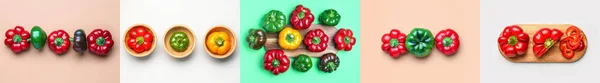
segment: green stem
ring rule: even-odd
[[[13,41],[14,43],[18,43],[22,41],[22,37],[19,35],[14,35],[13,37]]]
[[[351,38],[349,36],[345,36],[344,39],[344,43],[346,44],[350,44]]]
[[[313,37],[312,40],[313,44],[320,44],[321,40],[320,37]]]
[[[394,48],[399,45],[399,43],[398,39],[394,38],[392,38],[389,43],[392,48]]]
[[[517,42],[518,44],[518,38],[517,40],[516,36],[510,36],[508,40],[509,45],[514,46]]]
[[[56,46],[60,46],[64,43],[64,39],[62,38],[56,38],[54,41],[54,42]]]
[[[554,40],[553,40],[549,38],[547,38],[544,43],[545,48],[548,48],[553,47],[551,46],[555,43]]]
[[[98,37],[96,40],[96,44],[99,46],[103,46],[106,42],[106,39],[102,37]]]
[[[288,34],[286,38],[286,39],[288,43],[293,43],[295,40],[295,36],[291,34]]]
[[[141,36],[137,36],[139,37],[136,37],[136,41],[138,45],[139,45],[143,44],[144,40],[145,39]]]
[[[448,46],[452,45],[453,41],[452,38],[448,37],[445,37],[442,42],[444,46],[444,47],[448,47]]]
[[[280,65],[280,61],[276,59],[274,59],[273,61],[272,59],[271,65],[274,67],[278,67]]]
[[[225,40],[221,37],[220,38],[219,36],[215,42],[217,45],[218,46],[220,47],[224,45]]]

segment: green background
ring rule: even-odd
[[[359,83],[360,81],[360,27],[360,0],[241,0],[241,16],[240,21],[241,25],[241,40],[243,40],[240,46],[240,54],[241,58],[240,65],[241,83],[316,83],[323,83],[327,82],[332,83]],[[257,28],[262,29],[261,24],[260,26],[264,14],[271,10],[278,10],[282,12],[286,15],[289,25],[289,17],[294,8],[300,4],[301,4],[310,9],[315,17],[313,24],[319,24],[318,19],[319,16],[324,10],[333,8],[338,11],[342,17],[340,23],[335,27],[340,28],[348,28],[352,30],[357,41],[357,42],[351,51],[339,51],[337,54],[340,59],[340,65],[338,69],[331,73],[325,73],[317,68],[318,58],[312,58],[313,66],[308,72],[300,72],[290,67],[287,71],[276,76],[263,68],[263,58],[266,51],[264,47],[259,50],[252,50],[245,41],[248,34],[248,30],[252,28]],[[290,57],[290,59],[293,63],[295,57]]]

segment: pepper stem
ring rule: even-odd
[[[214,42],[218,45],[216,46],[220,46],[219,47],[224,45],[225,40],[221,37],[218,37],[216,41]]]
[[[444,46],[445,47],[451,46],[453,42],[452,38],[448,37],[444,37],[444,40],[443,38],[442,43]]]
[[[545,48],[548,48],[553,47],[551,46],[555,43],[554,40],[550,39],[552,38],[547,38],[544,43]]]
[[[336,65],[332,62],[327,62],[327,66],[326,66],[330,71],[334,71],[332,70],[336,69]]]
[[[286,38],[286,39],[288,43],[293,43],[291,42],[295,41],[295,36],[291,34],[288,34]]]
[[[328,13],[329,17],[334,17],[336,15],[333,13],[333,9],[328,10],[330,11],[329,15]]]
[[[350,44],[351,38],[349,36],[345,36],[344,39],[344,43],[346,44]]]
[[[298,14],[298,18],[301,19],[302,19],[306,16],[305,15],[304,11],[300,11]]]
[[[256,41],[255,35],[251,35],[249,38],[250,42],[255,43],[256,42],[255,39]]]
[[[96,44],[99,46],[103,46],[106,42],[106,39],[103,37],[98,37],[96,40]]]
[[[313,44],[320,44],[321,40],[320,37],[313,37],[312,40]]]
[[[272,59],[271,65],[274,67],[278,67],[280,65],[280,61],[276,59],[274,59],[273,61]]]
[[[64,44],[64,39],[62,38],[56,38],[54,41],[55,45],[58,46],[62,46],[63,42]]]
[[[515,37],[517,36],[510,36],[508,40],[509,45],[514,46],[518,41],[519,40]]]
[[[14,43],[18,43],[22,41],[22,37],[19,35],[14,35],[13,37],[13,41]]]
[[[398,39],[394,38],[392,38],[389,43],[392,48],[394,48],[399,45],[399,43]]]
[[[137,36],[139,37],[136,37],[136,41],[138,45],[139,45],[143,44],[144,40],[145,39],[141,36]]]

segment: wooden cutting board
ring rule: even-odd
[[[326,26],[318,24],[313,24],[307,29],[302,30],[298,30],[302,36],[304,41],[304,38],[306,34],[309,30],[320,29],[321,29],[326,33],[329,38],[328,46],[326,50],[322,52],[310,52],[307,47],[303,44],[303,41],[301,44],[296,50],[287,50],[280,48],[278,41],[279,36],[278,38],[279,33],[268,33],[266,34],[267,38],[267,40],[265,44],[265,49],[267,50],[278,49],[282,49],[288,57],[295,57],[301,54],[305,54],[311,57],[320,57],[325,54],[328,53],[332,53],[337,54],[337,50],[338,51],[335,47],[334,41],[333,38],[337,32],[338,31],[335,27],[331,26]],[[292,27],[289,25],[285,27]]]
[[[548,28],[552,29],[554,28],[558,29],[564,33],[570,26],[574,26],[575,25],[567,24],[516,24],[519,26],[524,30],[524,32],[528,34],[530,39],[529,42],[527,50],[525,55],[519,55],[515,57],[505,57],[500,48],[500,45],[498,45],[499,53],[500,51],[504,58],[512,62],[516,62],[520,63],[523,62],[544,63],[568,63],[577,61],[582,58],[586,51],[588,46],[587,38],[585,34],[583,33],[584,31],[582,29],[583,40],[586,46],[582,51],[579,51],[575,52],[575,54],[573,58],[569,59],[563,57],[559,47],[559,43],[557,43],[546,52],[542,57],[538,58],[537,58],[533,52],[533,47],[534,43],[532,39],[533,39],[533,37],[537,31],[543,28]],[[561,38],[562,39],[566,37],[567,37],[565,33]]]

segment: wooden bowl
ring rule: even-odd
[[[152,53],[156,46],[156,42],[157,40],[156,35],[152,28],[144,24],[136,24],[132,26],[127,29],[125,33],[124,38],[122,43],[123,43],[125,47],[127,52],[133,56],[136,57],[143,57],[147,56]],[[136,52],[127,45],[127,40],[129,37],[129,33],[128,35],[129,31],[133,28],[138,26],[141,26],[147,28],[145,29],[149,31],[148,32],[152,34],[153,38],[153,40],[151,48],[149,50],[139,53]]]
[[[205,47],[204,45],[205,50],[208,54],[214,58],[222,59],[225,58],[229,57],[234,51],[236,47],[236,43],[237,43],[236,37],[233,33],[229,28],[225,26],[219,25],[220,26],[215,26],[208,31],[205,35],[204,37],[204,41]],[[231,44],[231,47],[228,52],[227,51],[224,55],[220,55],[213,53],[209,51],[207,45],[206,46],[206,41],[208,37],[208,35],[212,33],[213,32],[217,32],[219,31],[227,33],[231,41],[230,40]]]
[[[195,37],[193,33],[187,26],[183,25],[176,25],[167,30],[167,31],[164,36],[163,42],[164,48],[170,56],[174,57],[175,58],[182,58],[186,57],[191,54],[195,47]],[[174,32],[184,32],[187,36],[189,40],[189,44],[187,49],[183,51],[179,52],[175,51],[171,46],[169,42],[169,41]]]

